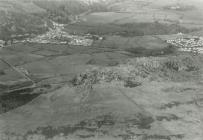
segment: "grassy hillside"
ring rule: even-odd
[[[83,1],[79,0],[75,1],[71,0],[50,1],[44,0],[41,1],[33,0],[28,1],[22,0],[19,1],[15,0],[13,1],[0,1],[0,39],[3,40],[7,41],[11,39],[13,35],[38,34],[45,32],[48,29],[47,24],[48,21],[52,20],[56,22],[63,23],[68,23],[76,19],[76,15],[80,15],[81,13],[95,11],[95,12],[102,11],[106,11],[108,10],[105,5],[106,4],[95,2],[97,3],[87,3]]]
[[[185,33],[187,33],[193,31],[197,31],[197,28],[189,29],[176,24],[168,24],[164,23],[154,22],[133,23],[118,24],[112,23],[95,23],[79,22],[81,23],[71,24],[66,26],[66,30],[71,33],[84,34],[91,33],[89,34],[110,35],[119,35],[125,37],[137,36],[152,35],[158,35],[163,34],[161,35],[168,34],[175,34],[180,32]]]
[[[45,14],[46,11],[43,9],[37,6],[33,3],[31,2],[27,2],[19,1],[13,0],[15,1],[0,1],[0,39],[7,41],[9,40],[14,36],[29,34],[36,34],[44,32],[48,29],[45,25],[46,20],[41,18],[38,16],[36,15],[40,15]]]
[[[67,23],[74,19],[75,16],[85,12],[95,12],[108,11],[108,10],[107,6],[103,3],[97,3],[99,2],[89,4],[83,1],[79,0],[62,0],[60,1],[34,1],[35,4],[41,8],[45,9],[47,12],[47,14],[48,18],[53,20],[57,22],[63,23]]]

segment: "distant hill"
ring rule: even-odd
[[[194,24],[202,25],[202,15],[203,7],[202,9],[203,2],[200,0],[190,0],[180,1],[176,0],[172,1],[164,0],[0,0],[0,40],[7,40],[11,39],[11,36],[24,35],[39,34],[44,32],[48,30],[51,25],[51,21],[53,21],[66,24],[76,20],[78,16],[84,13],[89,13],[93,12],[97,13],[102,12],[107,12],[111,11],[124,14],[126,13],[133,14],[134,12],[133,19],[130,15],[128,19],[124,19],[130,23],[139,21],[136,19],[142,19],[153,18],[153,20],[159,19],[178,22],[182,24],[187,27],[191,24],[196,23]],[[103,17],[97,17],[101,20],[105,19],[104,15]],[[173,9],[173,7],[178,7],[178,11]],[[110,19],[115,18],[114,14]],[[122,17],[120,21],[124,23]],[[116,24],[119,20],[115,20]],[[187,7],[193,7],[191,8],[188,9]],[[184,3],[184,6],[180,5]]]
[[[111,1],[109,0],[51,0],[53,1],[45,0],[10,0],[6,0],[4,1],[0,1],[0,40],[4,40],[6,41],[12,38],[10,37],[12,36],[36,34],[38,34],[47,31],[49,26],[50,20],[52,20],[61,23],[68,23],[72,21],[76,15],[89,11],[104,11],[108,10],[105,5],[107,1]]]
[[[46,10],[43,9],[39,7],[32,2],[26,2],[19,0],[14,0],[10,1],[8,0],[6,1],[0,1],[0,39],[7,41],[12,37],[10,36],[16,36],[20,35],[36,33],[40,33],[45,31],[49,28],[46,27],[46,20],[41,18],[38,16],[36,15],[42,15],[46,13]]]

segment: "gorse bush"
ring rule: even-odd
[[[164,60],[162,65],[163,65],[164,68],[177,71],[184,71],[188,72],[192,71],[196,71],[200,70],[200,62],[197,57],[186,55],[182,55],[184,56],[178,56],[170,57]]]
[[[181,82],[195,79],[200,78],[201,62],[199,58],[197,57],[187,55],[183,56],[158,57],[144,57],[136,58],[129,60],[126,64],[122,64],[117,66],[109,67],[96,67],[89,69],[85,72],[76,76],[72,81],[72,85],[76,88],[81,95],[80,101],[82,102],[87,100],[93,92],[93,85],[101,83],[110,83],[114,84],[116,81],[123,84],[123,87],[130,88],[134,88],[142,85],[143,81],[147,80],[149,81],[156,80],[161,81],[159,80],[177,81]]]
[[[86,72],[76,76],[72,81],[73,86],[84,86],[91,85],[90,87],[95,84],[103,82],[121,81],[122,82],[128,87],[135,86],[135,87],[140,85],[141,84],[140,79],[146,79],[154,76],[155,75],[162,79],[169,80],[182,80],[182,81],[188,78],[191,78],[198,77],[199,72],[201,69],[201,63],[199,60],[198,56],[183,55],[181,56],[159,57],[142,57],[129,60],[126,64],[122,64],[117,66],[103,68],[99,67],[95,67],[86,71]]]
[[[110,68],[101,69],[99,68],[93,68],[95,69],[88,70],[85,72],[76,76],[72,81],[72,83],[74,86],[83,85],[92,84],[92,85],[102,81],[106,82],[110,82],[114,80],[118,80],[120,79],[119,74],[112,69]]]
[[[165,69],[179,71],[180,70],[182,66],[181,65],[181,61],[179,59],[173,58],[169,58],[171,59],[167,59],[162,63],[163,71]]]
[[[115,72],[112,70],[107,68],[105,69],[94,68],[76,76],[71,82],[72,82],[73,86],[75,86],[78,92],[81,93],[81,97],[80,100],[81,102],[86,101],[92,92],[93,88],[93,85],[103,81],[106,82],[112,82],[113,80],[117,80],[119,79],[119,75]]]

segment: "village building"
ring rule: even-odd
[[[4,47],[5,42],[2,40],[0,40],[0,48]]]

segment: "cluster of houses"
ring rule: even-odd
[[[80,46],[91,46],[93,44],[93,40],[91,39],[86,38],[82,37],[76,37],[78,38],[74,38],[67,44],[71,45]]]
[[[92,45],[94,40],[103,40],[103,37],[102,37],[95,35],[91,35],[89,34],[81,36],[77,35],[72,35],[64,31],[64,25],[53,22],[53,28],[49,30],[49,31],[42,35],[39,35],[33,38],[28,38],[24,40],[19,41],[22,42],[39,43],[43,43],[48,44],[46,43],[53,44],[65,44],[79,46],[90,46]]]
[[[25,40],[26,42],[39,43],[43,43],[47,44],[45,43],[56,44],[65,44],[68,42],[64,39],[63,41],[62,38],[64,38],[64,33],[62,32],[58,29],[50,29],[48,32],[42,35],[39,35],[33,38],[28,38]]]
[[[175,39],[167,40],[167,44],[168,43],[178,48],[179,51],[190,52],[197,54],[198,53],[203,53],[203,37],[193,36],[188,36],[180,35]]]

